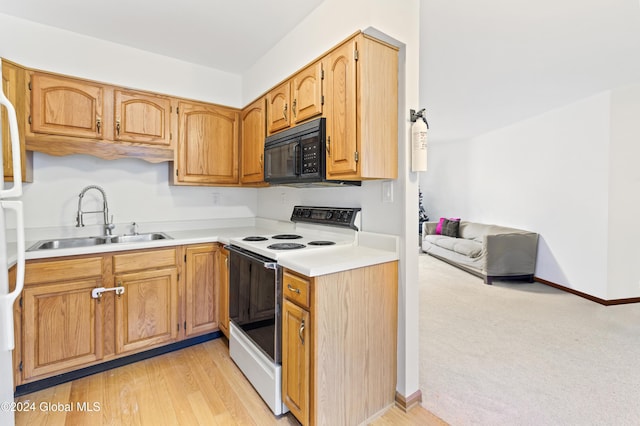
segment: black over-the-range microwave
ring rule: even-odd
[[[348,185],[361,185],[360,181],[339,181],[326,179],[326,159],[325,155],[326,141],[326,118],[319,118],[280,132],[265,138],[264,155],[264,181],[274,184],[296,186],[325,186]]]

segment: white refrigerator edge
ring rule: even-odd
[[[13,185],[5,190],[4,175],[0,183],[0,425],[15,426],[15,417],[13,409],[14,393],[12,354],[15,344],[13,318],[13,306],[22,291],[24,283],[25,256],[24,228],[22,203],[19,199],[22,194],[22,173],[21,169],[20,146],[16,113],[14,108],[0,88],[0,104],[6,109],[8,120],[10,141],[2,140],[1,124],[0,120],[0,148],[3,144],[10,143],[12,148],[13,173],[14,179]],[[15,288],[10,292],[8,272],[9,267],[14,261],[17,269]],[[15,218],[15,230],[6,228],[6,217],[8,211],[12,211]],[[15,246],[11,245],[11,251],[7,239],[7,232],[15,232]],[[2,163],[2,148],[0,150],[0,163]]]

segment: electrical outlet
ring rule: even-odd
[[[382,184],[382,201],[385,203],[392,203],[394,198],[393,193],[393,181],[383,181]]]
[[[220,193],[216,192],[215,192],[211,195],[213,195],[213,203],[214,205],[218,205],[220,202]]]
[[[281,193],[281,204],[285,204],[286,202],[286,193]]]

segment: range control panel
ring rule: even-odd
[[[295,206],[291,216],[291,221],[296,222],[304,222],[332,226],[336,226],[347,227],[353,229],[358,230],[356,224],[361,208],[326,207]]]

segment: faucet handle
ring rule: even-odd
[[[113,222],[113,216],[112,214],[110,223],[105,223],[105,231],[106,235],[110,235],[113,233],[111,232],[116,226]]]

